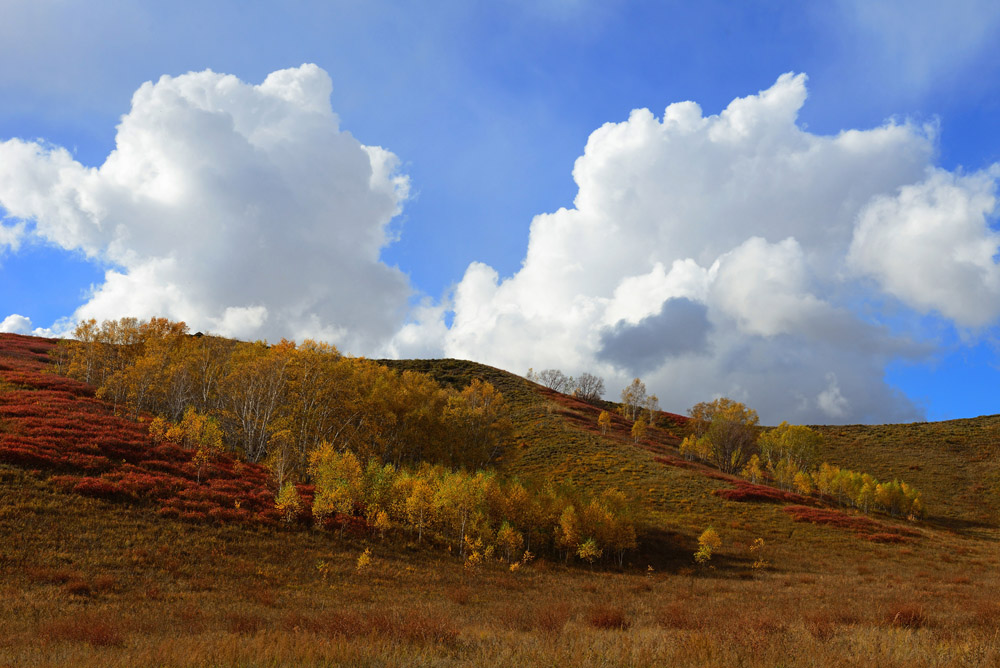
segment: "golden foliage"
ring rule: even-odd
[[[285,522],[291,523],[300,511],[302,506],[302,502],[299,494],[294,484],[289,481],[283,485],[275,503],[276,507],[281,514]]]
[[[721,398],[710,402],[703,402],[695,405],[689,411],[695,436],[706,438],[711,448],[711,455],[714,462],[723,472],[734,473],[740,471],[754,452],[757,435],[756,430],[759,419],[756,412],[739,402],[726,398]]]
[[[713,527],[707,527],[698,538],[698,549],[694,555],[695,562],[703,566],[708,564],[715,552],[721,548],[722,542],[720,537]]]

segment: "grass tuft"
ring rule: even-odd
[[[42,636],[50,641],[63,642],[85,643],[95,647],[119,647],[125,644],[125,635],[122,629],[111,619],[91,613],[85,613],[70,617],[66,617],[50,621],[43,626],[41,632]]]
[[[619,606],[611,604],[597,604],[590,608],[587,613],[586,618],[589,625],[595,628],[602,629],[607,629],[626,630],[631,626],[631,622],[623,609]]]

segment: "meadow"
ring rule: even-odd
[[[588,404],[489,367],[454,360],[394,362],[394,366],[427,372],[443,384],[460,388],[477,376],[501,389],[512,412],[513,438],[495,465],[506,475],[543,476],[592,488],[621,488],[641,508],[638,549],[627,554],[624,567],[538,558],[515,570],[495,559],[470,566],[455,555],[396,531],[382,537],[362,524],[344,533],[282,522],[272,503],[277,489],[265,468],[220,455],[199,476],[187,450],[151,443],[147,431],[94,397],[94,388],[50,372],[52,341],[0,334],[0,666],[433,665],[662,666],[1000,666],[1000,457],[996,438],[1000,417],[919,425],[824,427],[823,459],[888,479],[902,475],[922,489],[929,509],[922,520],[865,515],[763,485],[756,486],[680,456],[677,447],[687,428],[683,416],[665,413],[638,444],[629,437],[627,422],[617,414],[607,436],[597,426],[598,411],[614,406]],[[698,535],[712,525],[723,543],[706,567],[694,563]]]

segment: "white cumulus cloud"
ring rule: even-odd
[[[12,314],[0,321],[0,333],[30,334],[32,330],[32,324],[30,319],[24,316],[17,314]]]
[[[888,360],[926,356],[933,348],[856,311],[872,281],[858,281],[859,270],[881,278],[891,273],[857,249],[879,244],[901,215],[901,195],[944,177],[934,176],[935,128],[894,120],[875,128],[824,135],[811,134],[796,122],[807,95],[805,75],[788,73],[760,93],[736,99],[717,115],[705,115],[694,101],[670,104],[659,119],[649,109],[634,110],[626,121],[606,124],[592,133],[572,172],[579,189],[572,207],[534,217],[523,264],[515,275],[501,278],[490,266],[473,262],[451,297],[451,320],[442,350],[445,355],[476,359],[518,372],[556,366],[568,373],[593,372],[605,376],[612,395],[638,372],[666,406],[676,411],[721,394],[751,403],[767,421],[835,422],[907,420],[920,416],[918,407],[883,381]],[[983,219],[995,174],[953,179],[969,205],[938,212],[948,220],[932,243],[940,251],[954,254],[940,271],[948,276],[945,293],[977,287],[969,303],[991,291],[990,236]],[[438,337],[444,322],[409,330],[410,343],[419,330]],[[873,217],[881,233],[864,233]],[[969,267],[978,268],[980,284],[969,278]],[[886,280],[886,291],[905,292]]]
[[[161,315],[186,321],[193,327],[246,338],[321,337],[358,352],[372,349],[399,329],[411,291],[406,275],[380,261],[380,250],[391,241],[388,226],[408,196],[408,179],[398,171],[398,159],[387,149],[364,145],[342,129],[330,105],[331,82],[326,72],[313,64],[271,73],[259,86],[207,70],[142,84],[118,127],[115,149],[99,167],[82,166],[63,148],[14,138],[0,143],[0,203],[9,219],[0,229],[0,245],[15,246],[26,233],[109,265],[105,278],[73,316],[77,318]]]
[[[877,198],[864,209],[854,234],[849,256],[850,263],[857,272],[874,278],[883,290],[922,312],[936,311],[964,326],[977,327],[992,323],[1000,314],[1000,266],[996,260],[1000,245],[1000,234],[989,226],[997,213],[996,179],[1000,176],[1000,166],[963,176],[935,169],[924,181],[900,188],[898,193]]]

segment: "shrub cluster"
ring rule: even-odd
[[[270,473],[262,466],[238,462],[222,453],[213,453],[202,462],[197,459],[198,450],[163,439],[157,443],[149,434],[149,425],[112,415],[104,402],[94,398],[93,389],[81,382],[46,372],[47,352],[56,348],[56,342],[0,333],[0,381],[5,384],[0,396],[0,462],[56,473],[50,480],[66,491],[109,500],[155,505],[165,515],[194,520],[236,521],[277,524],[280,517],[275,508]]]
[[[814,466],[821,441],[820,435],[807,427],[785,423],[759,434],[746,430],[756,424],[756,415],[735,402],[724,399],[708,404],[700,404],[693,409],[695,431],[684,438],[678,449],[686,459],[715,463],[744,461],[738,472],[751,483],[739,484],[735,489],[719,491],[720,496],[731,500],[804,502],[805,497],[817,494],[841,505],[854,507],[864,512],[880,511],[897,516],[921,517],[926,512],[922,496],[918,490],[903,481],[880,482],[871,475],[824,463]],[[738,445],[722,448],[717,443],[733,433],[739,433]],[[769,492],[757,483],[770,482],[787,493]]]
[[[461,557],[474,562],[494,556],[513,565],[522,562],[527,553],[557,555],[567,560],[575,559],[615,561],[622,566],[625,552],[636,547],[636,532],[629,503],[621,492],[613,489],[590,496],[571,486],[527,486],[517,480],[503,480],[494,473],[480,470],[474,473],[426,464],[417,468],[400,468],[371,459],[364,467],[353,451],[338,451],[327,443],[312,453],[311,470],[315,485],[311,507],[312,520],[319,526],[339,526],[343,530],[346,518],[363,518],[370,530],[380,533],[396,528],[406,531],[420,542],[430,540],[447,546]],[[286,485],[275,504],[286,519],[301,518],[308,507],[299,491]]]
[[[62,343],[57,366],[73,377],[98,387],[97,393],[118,411],[136,418],[151,412],[174,424],[182,421],[189,408],[216,421],[226,446],[251,462],[267,462],[283,484],[287,476],[307,480],[309,455],[323,441],[395,464],[431,461],[457,467],[479,468],[495,458],[512,429],[503,396],[490,384],[477,379],[462,391],[445,389],[427,375],[410,371],[400,373],[369,360],[345,357],[332,346],[311,341],[298,345],[287,340],[275,345],[241,343],[210,336],[189,336],[186,325],[154,317],[146,322],[126,318],[99,324],[93,320],[81,323],[74,332],[75,340]]]

